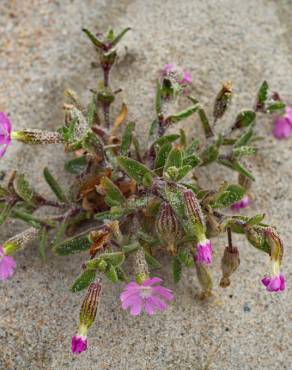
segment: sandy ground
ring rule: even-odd
[[[192,272],[184,273],[184,279],[174,288],[176,299],[166,312],[153,318],[144,317],[132,318],[121,310],[118,299],[120,288],[106,283],[96,323],[90,333],[90,347],[86,354],[76,357],[70,353],[71,335],[75,332],[82,295],[71,295],[68,288],[80,270],[79,256],[67,260],[50,255],[47,264],[40,261],[36,247],[31,247],[17,255],[18,270],[12,281],[0,285],[0,336],[1,342],[0,369],[54,369],[166,370],[203,369],[209,359],[213,359],[210,369],[271,370],[291,369],[292,358],[291,325],[291,256],[288,252],[292,243],[290,219],[292,215],[291,159],[292,139],[278,143],[271,135],[271,126],[269,120],[261,120],[259,132],[267,137],[265,147],[253,163],[253,171],[258,177],[254,189],[257,196],[250,212],[265,210],[268,219],[279,228],[285,241],[286,249],[284,267],[288,288],[282,295],[267,294],[260,284],[260,279],[269,269],[269,259],[242,241],[237,243],[241,251],[241,266],[229,290],[215,289],[217,297],[209,304],[199,302],[195,297],[199,290],[198,284]],[[260,0],[177,1],[131,0],[112,1],[88,0],[1,0],[0,5],[0,111],[8,111],[16,129],[28,127],[53,128],[60,125],[62,118],[62,95],[65,87],[73,87],[86,100],[89,88],[94,88],[99,71],[90,66],[95,57],[94,51],[80,31],[83,26],[101,31],[112,25],[117,29],[130,25],[133,29],[126,38],[121,49],[121,57],[113,74],[113,85],[124,89],[123,98],[129,106],[130,116],[136,120],[140,135],[146,131],[153,113],[153,88],[158,69],[165,63],[174,61],[190,70],[195,81],[193,92],[205,105],[212,100],[222,80],[230,79],[234,82],[236,97],[228,117],[234,117],[235,111],[250,107],[254,99],[254,94],[262,80],[267,79],[273,87],[292,100],[292,43],[291,30],[292,2]],[[41,178],[41,169],[46,164],[62,177],[64,155],[61,148],[54,148],[54,157],[51,148],[30,147],[13,145],[0,165],[0,169],[22,168],[41,191],[47,194],[48,190]],[[1,241],[23,226],[12,222],[1,228]],[[218,282],[220,257],[224,244],[219,240],[216,244],[214,270]],[[167,286],[172,286],[171,276],[163,270]],[[214,168],[215,180],[220,178],[221,172]]]

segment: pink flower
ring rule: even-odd
[[[280,275],[274,275],[274,276],[270,278],[271,277],[266,276],[261,280],[264,286],[265,284],[267,291],[272,292],[284,291],[285,289],[285,279],[283,274],[278,274]]]
[[[162,71],[162,75],[163,77],[167,77],[171,76],[181,85],[185,85],[190,84],[192,83],[192,79],[191,75],[189,71],[185,70],[178,66],[172,63],[169,63],[165,65]]]
[[[284,116],[277,116],[274,123],[273,133],[276,138],[279,139],[288,138],[292,133],[292,107],[286,107]]]
[[[241,209],[248,207],[250,205],[251,201],[248,195],[245,195],[241,200],[236,202],[231,205],[231,209],[234,211],[239,211]]]
[[[9,119],[4,112],[0,112],[0,157],[3,157],[7,149],[11,142],[11,123]]]
[[[10,256],[6,256],[3,248],[0,244],[0,280],[4,281],[5,280],[12,276],[16,267],[16,263],[14,259]]]
[[[207,264],[207,265],[212,263],[212,245],[210,240],[206,239],[197,244],[197,248],[196,261],[199,263]]]
[[[72,352],[78,354],[79,354],[84,351],[87,350],[87,338],[86,336],[82,336],[77,334],[78,335],[73,336],[72,339]]]
[[[167,306],[165,301],[170,301],[174,299],[173,295],[171,290],[160,285],[153,285],[162,282],[162,279],[155,277],[145,280],[141,285],[135,282],[131,282],[127,284],[124,290],[120,295],[120,299],[122,303],[122,308],[126,311],[130,307],[130,315],[136,316],[140,314],[143,308],[148,315],[153,315],[157,310],[164,311]]]

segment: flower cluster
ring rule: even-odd
[[[134,317],[146,312],[149,316],[163,312],[174,299],[172,290],[162,285],[163,280],[157,276],[156,269],[161,268],[161,255],[166,254],[170,263],[165,267],[171,270],[174,283],[180,282],[184,268],[196,275],[201,289],[201,298],[211,297],[214,284],[212,274],[213,250],[221,251],[217,241],[212,239],[221,233],[227,236],[228,244],[221,259],[222,276],[219,285],[224,288],[228,287],[240,264],[240,245],[232,245],[232,235],[236,233],[245,238],[257,250],[266,254],[271,260],[272,272],[261,280],[268,292],[282,292],[285,288],[285,280],[281,269],[284,245],[275,227],[267,225],[263,213],[244,216],[236,213],[256,199],[251,192],[251,185],[255,178],[246,161],[258,152],[257,116],[277,112],[274,133],[277,138],[288,137],[292,131],[292,109],[285,106],[278,94],[270,93],[268,84],[264,80],[257,94],[254,109],[240,111],[230,122],[230,130],[218,134],[220,123],[233,100],[233,89],[230,81],[223,82],[210,108],[211,116],[193,94],[192,78],[189,71],[172,63],[166,64],[160,73],[156,83],[155,110],[148,139],[141,143],[135,132],[135,122],[128,118],[128,106],[123,102],[116,116],[112,106],[120,89],[112,90],[110,84],[110,73],[117,57],[117,46],[129,29],[116,34],[111,28],[106,34],[93,34],[88,29],[83,30],[95,48],[103,79],[92,92],[92,100],[85,106],[74,91],[67,90],[64,106],[64,125],[53,131],[30,129],[12,131],[11,123],[6,114],[0,112],[0,157],[3,157],[12,140],[28,144],[63,145],[66,153],[72,154],[65,165],[65,171],[76,177],[69,191],[64,189],[50,168],[44,168],[43,175],[52,192],[51,197],[42,195],[34,187],[24,173],[15,170],[5,183],[0,183],[0,226],[10,219],[18,219],[29,226],[23,231],[0,243],[0,280],[5,280],[13,275],[16,265],[13,255],[33,241],[38,240],[40,257],[44,258],[49,247],[56,254],[68,259],[70,254],[83,253],[85,259],[80,265],[80,274],[71,286],[72,293],[88,289],[81,307],[78,330],[72,338],[71,347],[73,353],[79,354],[88,348],[88,332],[96,318],[97,309],[101,296],[102,276],[114,283],[124,283],[124,288],[120,295],[121,308]],[[201,178],[205,171],[197,170],[213,163],[235,172],[239,176],[236,183],[209,181],[208,186]],[[195,115],[204,140],[197,131],[194,137],[181,126],[176,130],[176,125]],[[183,109],[179,111],[180,101],[184,100]],[[133,268],[125,272],[130,263]]]

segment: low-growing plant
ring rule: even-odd
[[[72,293],[88,289],[81,308],[78,333],[72,338],[72,352],[79,353],[87,349],[87,333],[95,318],[100,294],[103,275],[112,282],[127,284],[120,296],[122,308],[137,316],[144,310],[149,315],[165,310],[167,303],[174,298],[171,290],[162,286],[162,280],[153,272],[161,267],[160,259],[164,254],[168,255],[169,267],[172,271],[174,283],[179,281],[185,268],[195,271],[202,289],[201,298],[208,298],[212,293],[213,282],[210,268],[213,247],[210,239],[225,232],[228,241],[221,262],[222,270],[221,287],[229,287],[231,275],[238,269],[240,263],[239,250],[232,242],[232,233],[242,234],[253,247],[271,256],[271,272],[261,280],[269,292],[283,291],[285,287],[284,276],[280,273],[283,251],[283,243],[275,228],[264,222],[264,213],[246,216],[235,213],[250,203],[250,187],[255,178],[246,162],[256,154],[262,138],[256,133],[257,115],[283,111],[285,107],[278,94],[270,92],[267,81],[261,85],[253,108],[241,111],[229,126],[229,130],[219,133],[215,123],[223,119],[233,96],[231,82],[224,83],[215,99],[212,118],[208,117],[203,106],[192,94],[192,79],[189,72],[173,64],[167,64],[161,72],[156,85],[155,112],[147,140],[142,140],[135,133],[135,122],[128,119],[128,107],[124,102],[117,117],[113,117],[112,106],[120,89],[114,91],[110,86],[110,73],[117,57],[117,45],[130,28],[116,34],[110,29],[106,35],[96,34],[84,30],[97,52],[104,79],[92,91],[92,98],[86,108],[73,91],[66,90],[67,101],[64,105],[65,119],[64,125],[54,132],[36,129],[11,131],[11,122],[5,113],[0,113],[0,153],[2,157],[13,140],[29,144],[62,144],[70,157],[65,166],[66,176],[70,176],[72,186],[66,190],[58,182],[52,170],[46,167],[43,171],[44,179],[51,188],[54,198],[47,198],[34,189],[24,173],[13,171],[6,185],[0,186],[0,224],[9,219],[19,219],[29,226],[24,231],[3,242],[0,248],[0,277],[2,281],[13,275],[16,265],[13,255],[34,240],[38,241],[40,256],[45,259],[47,248],[66,260],[70,255],[83,252],[84,261],[80,268],[80,274],[71,286]],[[208,187],[203,186],[200,169],[215,163],[238,174],[238,183],[223,182],[217,186],[210,180]],[[180,122],[197,114],[201,127],[176,128]],[[185,110],[175,110],[182,100],[189,103]],[[133,270],[124,268],[128,259],[132,264]]]

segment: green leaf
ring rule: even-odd
[[[261,86],[258,92],[257,100],[262,106],[265,103],[268,97],[268,91],[269,87],[267,82],[265,81],[264,81]]]
[[[128,31],[132,29],[129,27],[126,28],[118,34],[115,38],[111,43],[111,45],[112,47],[116,46]]]
[[[190,165],[185,165],[180,168],[179,168],[176,179],[178,181],[185,177],[192,169],[193,167]]]
[[[214,134],[209,122],[209,121],[205,112],[203,108],[199,108],[198,112],[202,125],[205,135],[206,138],[210,138],[210,137],[214,136]]]
[[[233,169],[240,173],[249,178],[253,181],[255,181],[255,179],[253,175],[239,162],[237,161],[236,160],[233,164]]]
[[[242,186],[238,185],[228,185],[224,190],[224,191],[219,194],[211,205],[214,208],[225,208],[242,199],[244,195],[246,190]]]
[[[159,81],[157,80],[156,88],[156,92],[155,105],[157,115],[160,115],[161,113],[161,86]]]
[[[61,255],[63,256],[77,253],[88,250],[90,247],[92,243],[89,238],[87,232],[86,234],[78,235],[66,240],[59,244],[55,246],[53,250],[56,254]]]
[[[66,171],[72,174],[80,175],[85,169],[87,165],[87,160],[86,156],[82,156],[66,162],[65,167]]]
[[[157,136],[159,124],[157,120],[155,120],[153,121],[152,122],[150,126],[149,133],[149,142],[152,142]]]
[[[194,267],[194,259],[189,250],[185,248],[180,248],[177,256],[181,263],[185,265],[186,267],[190,268]]]
[[[147,261],[148,265],[156,269],[160,269],[162,266],[158,260],[152,256],[146,251],[144,251],[145,255],[146,263]]]
[[[117,159],[119,165],[122,169],[123,171],[127,173],[128,176],[132,178],[140,184],[144,183],[143,182],[143,179],[146,174],[149,174],[149,176],[153,177],[153,173],[147,167],[140,163],[134,160],[124,156],[119,156]]]
[[[125,253],[131,253],[137,250],[141,247],[139,243],[135,242],[127,245],[123,245],[122,248]]]
[[[111,281],[114,283],[117,283],[119,281],[119,277],[116,269],[113,265],[110,265],[108,270],[105,273],[106,277]]]
[[[246,146],[239,146],[241,147],[233,148],[232,151],[233,155],[237,158],[241,158],[243,156],[248,156],[255,155],[257,153],[258,149],[254,147]]]
[[[272,103],[267,106],[267,111],[270,113],[277,112],[275,111],[283,110],[285,107],[286,106],[284,102],[280,101],[276,101]]]
[[[75,293],[76,292],[78,292],[86,288],[94,281],[96,276],[96,270],[86,269],[75,281],[71,287],[71,291]]]
[[[132,137],[133,131],[135,127],[135,123],[133,122],[129,122],[126,126],[126,127],[123,134],[121,143],[120,152],[123,155],[127,155],[132,141]]]
[[[40,240],[39,251],[42,258],[44,261],[46,258],[45,252],[46,248],[48,239],[48,229],[44,227],[41,231],[40,236]]]
[[[187,118],[197,111],[199,108],[199,106],[197,105],[192,105],[186,109],[176,114],[174,114],[166,118],[166,122],[171,124],[172,123],[176,123],[182,120]]]
[[[157,146],[162,146],[167,143],[171,143],[175,142],[179,137],[180,139],[180,135],[176,134],[171,134],[169,135],[165,135],[161,137],[154,142],[154,146],[159,145]]]
[[[183,147],[185,149],[187,145],[187,138],[185,130],[181,129],[180,130],[180,143],[181,147]]]
[[[122,205],[125,203],[126,199],[118,187],[107,177],[103,177],[100,183],[102,187],[105,190],[107,197],[113,202],[118,204],[111,204],[114,205]]]
[[[97,37],[88,30],[84,28],[84,29],[81,30],[87,35],[87,36],[94,45],[96,47],[99,49],[105,50],[105,46],[101,41],[97,39]]]
[[[125,259],[125,257],[124,252],[122,252],[118,251],[120,252],[116,252],[100,254],[97,258],[87,261],[86,264],[87,268],[92,269],[97,269],[99,264],[101,260],[103,260],[110,264],[114,266],[118,266],[122,265]]]
[[[164,167],[165,164],[169,154],[172,148],[172,146],[171,144],[166,142],[165,144],[161,146],[159,150],[155,159],[155,161],[154,168],[156,169]]]
[[[167,157],[166,162],[164,168],[164,173],[166,172],[169,167],[174,167],[179,168],[182,166],[183,162],[183,153],[181,149],[179,148],[173,148],[169,153]]]
[[[173,257],[172,262],[172,267],[173,277],[174,283],[178,283],[180,281],[182,272],[182,265],[180,259],[177,257]]]
[[[0,225],[2,225],[6,220],[10,214],[13,207],[14,206],[10,203],[6,203],[1,211],[0,216]]]
[[[183,197],[180,191],[176,189],[174,189],[168,186],[165,190],[167,199],[178,218],[182,223],[186,217]]]
[[[255,120],[256,118],[256,114],[255,112],[251,110],[246,110],[248,111],[243,111],[239,113],[233,126],[232,127],[233,130],[250,126]]]
[[[19,219],[27,223],[33,227],[37,229],[41,228],[44,225],[45,221],[44,221],[30,213],[26,212],[22,210],[17,209],[13,209],[11,213],[11,216],[14,218]]]
[[[265,216],[265,214],[258,214],[248,219],[248,221],[246,223],[251,226],[256,225],[261,223]]]
[[[188,165],[192,167],[193,168],[194,168],[200,164],[201,162],[200,158],[193,154],[188,156],[183,159],[183,165]]]
[[[186,157],[191,155],[195,152],[198,147],[199,143],[199,140],[198,139],[194,139],[188,147],[187,147],[185,151],[185,155]]]
[[[17,174],[15,179],[14,182],[14,189],[18,196],[31,206],[35,206],[37,203],[37,195],[28,182],[23,174]]]
[[[53,192],[56,196],[61,202],[67,203],[67,199],[61,187],[57,181],[47,167],[45,167],[43,171],[43,174],[46,181],[50,187]]]
[[[205,149],[201,155],[202,164],[200,165],[203,166],[209,164],[215,161],[217,158],[219,154],[219,150],[217,145],[216,144],[212,144]]]
[[[253,126],[251,126],[246,132],[237,139],[234,145],[234,148],[239,148],[237,147],[245,146],[251,139],[254,133],[253,130]]]
[[[102,156],[104,155],[103,145],[101,141],[96,134],[91,131],[90,131],[86,133],[82,140],[82,147],[89,152],[93,154],[98,154]]]

